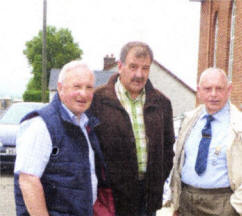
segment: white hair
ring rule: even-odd
[[[90,70],[87,65],[88,64],[86,64],[82,61],[78,59],[76,60],[74,60],[64,65],[61,70],[58,77],[58,83],[62,83],[66,76],[67,72],[72,70],[78,67],[85,69]]]

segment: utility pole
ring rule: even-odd
[[[42,43],[42,72],[41,89],[41,96],[42,102],[47,102],[47,96],[46,92],[47,90],[47,63],[46,46],[46,29],[47,11],[47,0],[43,0],[43,26]]]

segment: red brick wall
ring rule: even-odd
[[[240,106],[241,106],[242,102],[242,2],[241,0],[237,0],[236,9],[236,13],[235,34],[235,41],[234,45],[235,47],[234,52],[234,56],[233,75],[232,79],[233,85],[233,91],[232,96],[231,98],[234,103]]]
[[[201,3],[200,37],[199,53],[198,68],[198,78],[203,70],[209,67],[213,66],[214,59],[214,42],[216,13],[218,17],[218,38],[217,45],[216,62],[216,66],[224,69],[227,74],[229,58],[230,36],[231,19],[232,7],[232,0],[206,0]],[[236,104],[240,108],[242,108],[242,0],[236,0],[236,13],[235,30],[234,53],[233,72],[232,76],[233,88],[231,98],[232,102]]]

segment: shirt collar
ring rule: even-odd
[[[145,99],[145,88],[143,88],[140,94],[134,99],[131,97],[129,92],[128,91],[123,85],[120,80],[120,78],[118,78],[116,83],[118,88],[118,92],[119,91],[121,95],[125,95],[129,100],[133,101],[137,101],[142,100],[144,103]]]
[[[217,112],[211,115],[214,117],[215,121],[216,120],[223,122],[224,120],[228,115],[227,115],[230,111],[229,100],[222,109]],[[210,115],[206,110],[205,106],[202,113],[202,114],[200,118],[200,119],[204,119],[207,115]]]
[[[62,103],[61,106],[62,104],[62,106],[66,111],[68,115],[71,119],[74,124],[78,126],[85,127],[88,123],[89,120],[86,114],[84,113],[81,114],[80,119],[80,121],[77,116],[65,106],[66,105]]]

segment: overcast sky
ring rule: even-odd
[[[75,41],[84,52],[83,59],[93,70],[101,70],[103,67],[103,59],[106,54],[113,54],[117,59],[121,48],[127,41],[138,40],[143,41],[149,44],[153,50],[155,59],[189,85],[195,89],[196,83],[196,79],[198,55],[200,11],[200,3],[187,0],[81,0],[47,0],[47,25],[53,25],[60,29],[62,27],[67,28],[71,31]],[[24,92],[27,83],[31,76],[31,68],[22,52],[25,48],[25,42],[31,40],[42,28],[43,0],[6,0],[1,2],[0,9],[0,59],[1,63],[0,80],[0,96],[7,96],[20,95]]]

